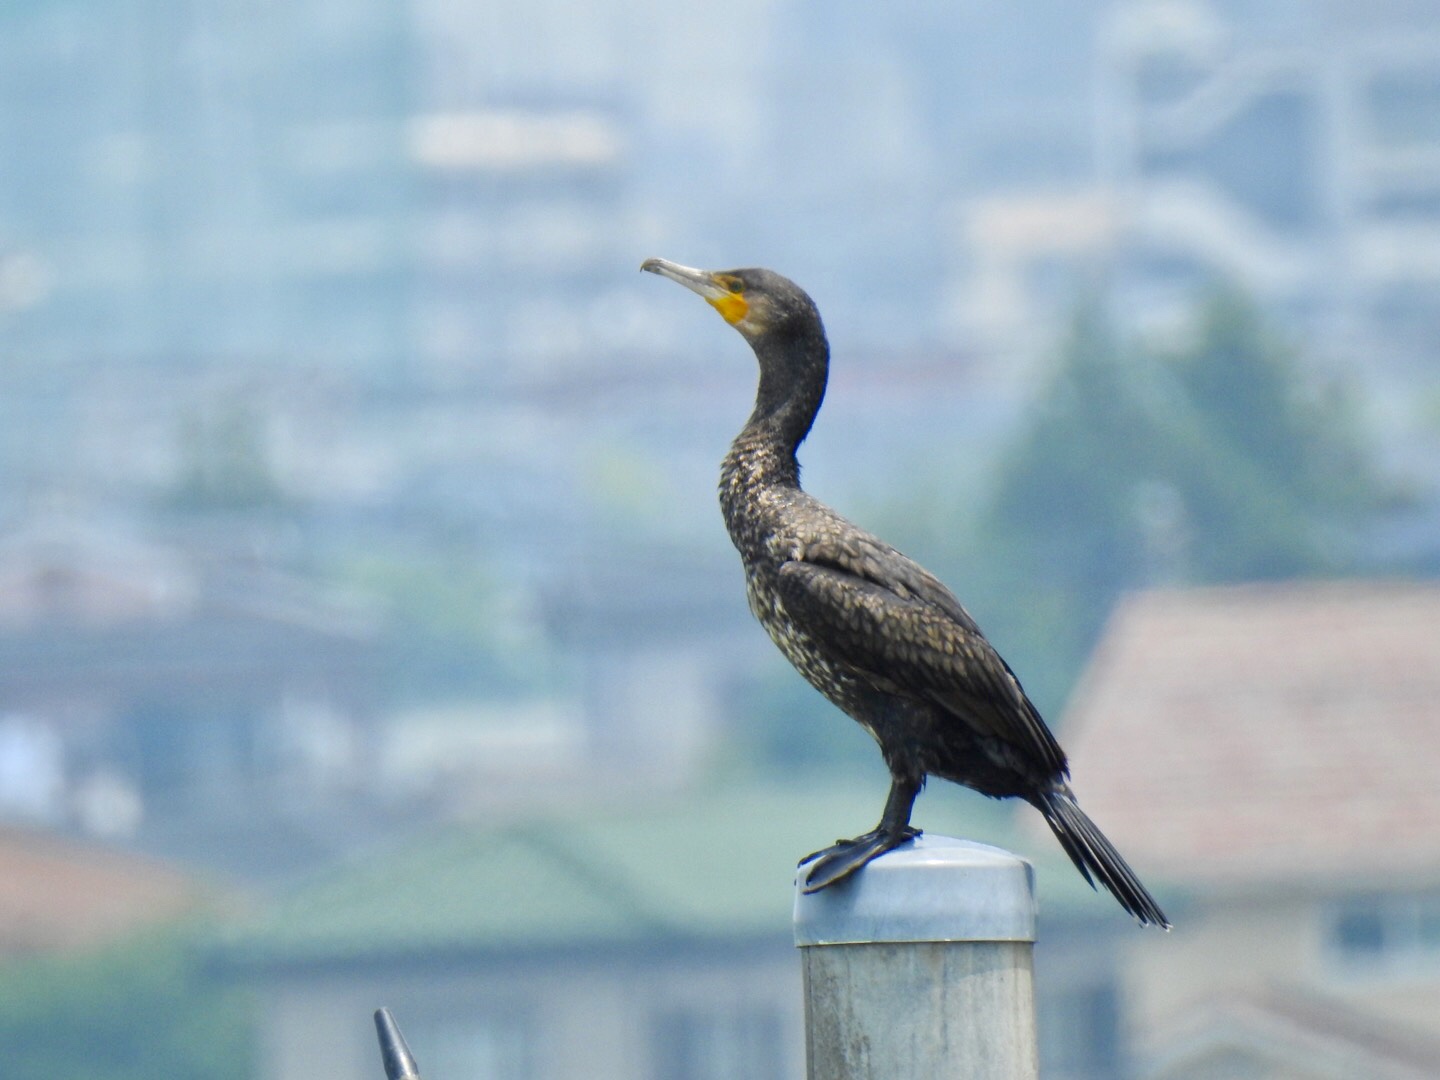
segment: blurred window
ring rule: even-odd
[[[473,1080],[529,1080],[536,1074],[530,1050],[535,1035],[533,1021],[529,1015],[508,1010],[486,1013],[478,1011],[460,1016],[415,1024],[413,1034],[407,1031],[407,1038],[425,1077]]]
[[[1059,990],[1040,987],[1037,1003],[1039,1050],[1043,1075],[1054,1080],[1098,1080],[1124,1074],[1120,1030],[1121,1012],[1117,986],[1111,981],[1062,986]]]
[[[666,1009],[657,1016],[655,1028],[656,1067],[652,1075],[658,1080],[787,1080],[780,1016],[774,1009],[755,1005],[733,1004],[707,1007],[695,1006]]]
[[[1369,894],[1344,898],[1336,903],[1329,923],[1328,942],[1331,953],[1342,967],[1354,973],[1400,974],[1420,970],[1440,970],[1440,892],[1399,894]]]

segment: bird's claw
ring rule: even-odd
[[[851,839],[842,837],[837,839],[834,844],[829,847],[812,852],[801,859],[797,864],[797,868],[805,865],[828,853],[835,851],[837,849],[856,842],[862,838],[857,838]]]

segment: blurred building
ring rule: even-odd
[[[1221,1075],[1272,1077],[1419,1077],[1440,1071],[1440,792],[1432,764],[1440,752],[1440,589],[1429,585],[1355,582],[1237,587],[1140,594],[1118,609],[1070,706],[1064,726],[1078,792],[1133,865],[1184,887],[1188,897],[1173,934],[1160,942],[1120,941],[1112,960],[1142,1079],[1184,1080]]]
[[[492,68],[456,61],[467,38],[485,48],[497,44],[493,11],[456,28],[425,8],[368,0],[342,8],[315,0],[259,15],[244,3],[153,0],[99,13],[69,0],[39,0],[0,13],[0,131],[17,164],[0,175],[0,339],[7,352],[53,361],[142,362],[221,360],[261,371],[278,366],[356,367],[392,377],[481,367],[501,379],[588,352],[615,325],[602,283],[617,272],[612,260],[635,231],[625,184],[630,123],[605,85],[563,86],[557,73],[497,87]]]
[[[611,550],[603,559],[584,558],[546,599],[546,616],[551,635],[578,663],[590,767],[656,792],[695,781],[715,755],[734,707],[728,701],[769,644],[737,615],[743,602],[736,578],[673,551],[654,550],[620,556]]]
[[[345,6],[310,3],[257,14],[250,4],[150,1],[99,10],[68,0],[8,5],[0,19],[0,134],[14,155],[0,182],[0,336],[6,352],[54,363],[220,359],[252,365],[340,362],[394,367],[409,353],[409,184],[404,151],[408,107],[404,8],[377,0]]]
[[[1074,29],[1067,51],[1084,52],[1092,65],[1070,73],[1067,92],[1082,96],[1086,152],[1069,154],[1066,167],[1019,181],[997,175],[951,191],[949,215],[957,259],[947,295],[953,334],[983,343],[986,351],[1034,360],[1052,347],[1055,327],[1080,294],[1111,295],[1120,322],[1147,332],[1174,333],[1198,290],[1216,277],[1237,282],[1302,339],[1316,363],[1348,367],[1364,356],[1367,384],[1396,431],[1415,431],[1417,391],[1433,386],[1440,254],[1440,135],[1432,121],[1440,101],[1440,37],[1427,4],[1333,2],[1321,4],[1213,3],[1208,0],[1136,0],[1108,5],[1101,18]],[[1042,134],[1033,121],[1018,116],[1013,137],[1033,161],[1063,141]],[[1053,86],[1049,102],[1067,91]]]
[[[104,846],[64,838],[46,829],[0,826],[0,878],[6,885],[0,892],[0,960],[37,953],[93,947],[159,923],[178,920],[214,908],[219,896],[200,882],[169,865]]]
[[[1430,359],[1437,316],[1426,299],[1439,267],[1435,112],[1440,46],[1423,3],[1128,0],[1113,3],[915,4],[902,21],[854,0],[821,7],[757,0],[726,21],[656,3],[504,6],[365,0],[345,8],[308,0],[260,18],[233,0],[151,1],[97,14],[75,0],[40,0],[6,9],[0,35],[0,130],[18,166],[0,173],[0,341],[9,353],[65,359],[222,358],[248,366],[322,364],[445,380],[477,372],[498,383],[568,376],[597,364],[654,363],[684,324],[640,299],[632,269],[657,241],[674,257],[778,264],[811,286],[843,340],[862,350],[932,348],[955,335],[1007,353],[1044,344],[1026,322],[1054,326],[1097,273],[1117,273],[1128,311],[1163,312],[1208,274],[1235,276],[1337,352]]]
[[[1265,1080],[1421,1079],[1440,1066],[1439,802],[1430,776],[1440,687],[1440,591],[1427,586],[1358,582],[1160,591],[1135,596],[1114,619],[1065,718],[1076,787],[1091,812],[1150,883],[1159,887],[1177,927],[1173,933],[1140,932],[1083,884],[1023,809],[1020,834],[993,826],[945,785],[926,795],[916,819],[932,832],[974,835],[1035,854],[1042,914],[1036,964],[1043,1074],[1061,1080],[1180,1080],[1239,1075]],[[372,1052],[367,1011],[381,998],[394,1005],[423,1064],[427,1043],[455,1070],[512,1078],[800,1076],[799,970],[788,940],[788,879],[795,852],[865,823],[857,800],[844,792],[738,790],[722,797],[695,794],[633,810],[564,814],[492,830],[461,826],[383,851],[302,889],[226,946],[231,971],[266,988],[275,1076],[300,1075],[325,1060],[363,1076]]]
[[[643,256],[776,265],[815,292],[844,361],[812,441],[814,487],[842,505],[883,506],[916,461],[961,489],[982,490],[988,462],[1079,294],[1108,287],[1133,326],[1171,328],[1176,307],[1209,274],[1237,277],[1335,361],[1359,356],[1384,396],[1386,431],[1414,432],[1434,381],[1440,239],[1440,51],[1429,3],[998,0],[915,2],[904,17],[865,1],[746,0],[721,12],[653,0],[582,5],[306,0],[262,10],[238,0],[25,0],[0,14],[0,524],[30,536],[35,508],[56,490],[129,521],[163,519],[164,546],[103,536],[17,540],[0,552],[0,812],[31,821],[60,821],[238,867],[304,863],[368,835],[375,786],[451,809],[643,792],[693,778],[746,677],[778,660],[749,621],[713,504],[714,467],[754,385],[745,346],[681,297],[654,298],[635,267]],[[529,697],[424,701],[380,718],[374,629],[293,572],[378,553],[398,565],[469,560],[498,579],[495,621],[518,639],[540,628],[574,666],[573,683],[543,667]],[[1093,928],[1056,941],[1050,1069],[1074,1080],[1123,1074],[1132,972]],[[1196,1036],[1255,1029],[1264,996]],[[1290,998],[1276,1031],[1326,1013]],[[1435,469],[1431,445],[1406,433],[1416,468]]]
[[[51,513],[0,539],[0,820],[49,825],[264,881],[339,854],[420,817],[481,812],[504,818],[642,792],[653,798],[694,783],[711,764],[758,658],[770,660],[768,644],[749,620],[738,583],[674,549],[630,559],[614,543],[587,550],[571,561],[570,574],[539,598],[535,634],[564,652],[564,669],[542,683],[510,679],[493,688],[467,674],[486,660],[487,643],[470,634],[413,641],[417,627],[384,613],[377,601],[324,588],[245,557],[243,537],[257,535],[256,517],[241,525],[218,509],[215,517],[174,518],[163,542],[117,523]],[[507,587],[461,597],[453,618],[483,621],[485,606],[530,602]]]
[[[651,799],[643,808],[610,807],[528,818],[499,828],[466,824],[417,835],[321,875],[220,942],[218,958],[226,976],[256,988],[263,1006],[263,1076],[294,1080],[322,1073],[337,1080],[359,1080],[374,1073],[376,1056],[371,1014],[381,1001],[393,1010],[425,1076],[485,1076],[494,1080],[797,1080],[805,1074],[802,982],[790,924],[794,861],[815,845],[868,827],[867,810],[844,786],[779,790],[742,785],[730,791]],[[1083,971],[1075,952],[1056,953],[1041,943],[1037,963],[1044,1075],[1069,1080],[1102,1080],[1128,1075],[1115,998]],[[1137,932],[1106,898],[1091,893],[1052,845],[1040,857],[1045,934],[1071,923],[1081,950],[1112,949],[1116,936]],[[952,799],[934,799],[923,808],[926,827],[938,832],[977,827],[974,804],[963,814]],[[874,801],[883,798],[884,777],[876,775]]]
[[[260,1072],[284,1080],[323,1073],[341,1080],[362,1080],[377,1067],[370,1014],[380,1001],[392,1008],[426,1075],[487,1076],[495,1079],[700,1077],[788,1080],[803,1073],[799,972],[785,919],[789,854],[764,836],[765,851],[723,856],[750,815],[733,803],[725,815],[696,813],[689,801],[672,813],[597,813],[514,825],[498,831],[459,826],[380,851],[299,893],[224,949],[229,971],[259,989],[268,1051]]]
[[[0,512],[35,489],[153,484],[166,468],[162,439],[131,437],[193,407],[198,370],[222,396],[262,383],[267,433],[327,496],[403,505],[428,495],[491,514],[528,491],[532,506],[588,497],[576,463],[615,445],[688,467],[694,427],[655,414],[678,382],[709,391],[712,362],[735,344],[677,298],[660,299],[634,270],[644,255],[774,265],[802,281],[818,298],[847,369],[899,385],[925,365],[963,397],[976,370],[1001,390],[979,399],[986,435],[1013,418],[1081,295],[1110,289],[1126,322],[1167,326],[1208,275],[1236,276],[1336,364],[1364,357],[1386,436],[1418,471],[1435,459],[1422,435],[1435,332],[1437,137],[1428,124],[1440,51],[1423,3],[1289,4],[1156,0],[1079,5],[1058,0],[911,4],[904,19],[855,0],[820,6],[753,0],[727,19],[661,2],[464,4],[302,1],[261,17],[235,0],[154,0],[96,13],[79,0],[31,0],[0,12],[0,131],[13,164],[0,171],[0,342],[12,432],[0,432]],[[907,416],[878,417],[911,438]]]
[[[364,830],[365,808],[373,805],[376,642],[374,624],[364,612],[256,568],[204,565],[174,549],[82,529],[61,527],[10,536],[0,548],[0,817],[72,830],[229,871],[274,873],[341,850]]]
[[[1440,138],[1440,31],[1427,4],[1361,4],[1335,0],[1323,5],[1221,4],[1186,2],[1122,5],[1111,27],[1102,53],[1106,70],[1099,130],[1106,178],[1128,221],[1126,271],[1140,288],[1155,290],[1190,284],[1197,275],[1224,273],[1293,315],[1330,354],[1371,355],[1410,379],[1431,364],[1440,321]]]

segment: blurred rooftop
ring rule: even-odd
[[[461,956],[486,956],[688,942],[699,946],[753,938],[788,944],[794,866],[801,856],[840,835],[858,834],[873,825],[868,814],[883,798],[883,781],[877,782],[874,799],[859,798],[843,778],[832,783],[785,788],[748,785],[646,801],[643,805],[539,816],[502,825],[454,824],[377,849],[325,871],[229,939],[224,953],[239,965],[299,967],[379,963],[429,964]],[[1005,808],[950,789],[926,797],[915,820],[933,833],[984,837],[986,842],[1034,849],[1042,911],[1051,920],[1111,915],[1109,897],[1092,893],[1058,849],[1052,850],[1017,833]]]
[[[1434,883],[1440,876],[1440,788],[1433,775],[1440,744],[1440,585],[1409,582],[1335,581],[1153,591],[1134,595],[1118,607],[1062,721],[1078,793],[1134,863],[1192,882],[1257,887],[1284,881],[1405,880]]]
[[[0,955],[94,946],[154,924],[167,923],[214,908],[220,897],[219,891],[175,866],[134,854],[64,838],[44,830],[7,826],[0,829]]]

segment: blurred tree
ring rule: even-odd
[[[1161,358],[1160,371],[1175,382],[1173,412],[1180,437],[1175,464],[1185,512],[1196,535],[1210,542],[1191,547],[1189,579],[1205,581],[1275,578],[1344,570],[1354,564],[1361,533],[1393,490],[1370,461],[1350,399],[1335,385],[1323,385],[1305,377],[1292,350],[1274,337],[1249,299],[1233,289],[1218,287],[1205,299],[1193,344]],[[1187,478],[1183,470],[1187,463],[1195,472]]]
[[[252,1075],[252,1014],[245,994],[216,985],[203,974],[189,935],[171,930],[90,952],[7,961],[0,969],[0,1068],[7,1080],[149,1080],[159,1077],[184,1077],[188,1080],[244,1080]]]
[[[1382,505],[1387,488],[1366,454],[1359,427],[1343,394],[1305,379],[1292,352],[1277,341],[1248,300],[1232,289],[1216,288],[1200,302],[1193,339],[1183,347],[1165,351],[1138,349],[1119,341],[1096,303],[1080,310],[1054,376],[998,469],[995,486],[975,531],[973,559],[988,567],[971,601],[978,616],[1020,669],[1044,673],[1030,691],[1051,711],[1058,707],[1118,596],[1127,588],[1169,583],[1214,583],[1339,573],[1354,566],[1360,535]]]
[[[186,419],[181,430],[181,474],[167,501],[176,509],[200,511],[252,511],[285,506],[287,499],[275,475],[265,442],[264,417],[258,408],[238,398],[218,405],[212,412],[194,415]]]
[[[1147,551],[1137,517],[1137,503],[1158,501],[1161,489],[1151,473],[1154,446],[1162,431],[1135,387],[1144,359],[1121,345],[1098,305],[1089,303],[1078,312],[1055,375],[1033,407],[1017,442],[1001,457],[992,491],[971,534],[966,602],[1021,676],[1044,712],[1055,712],[1114,598],[1123,588],[1145,576]]]

